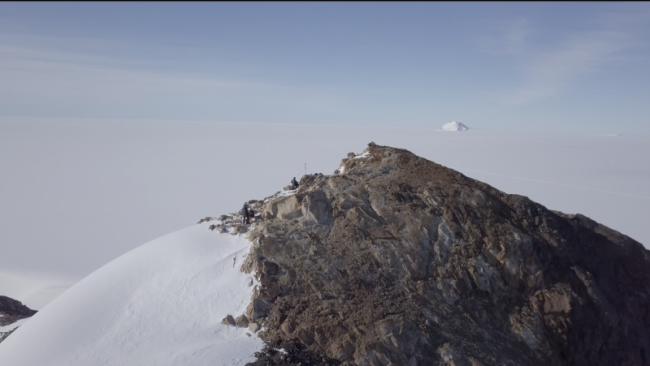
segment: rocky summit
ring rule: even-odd
[[[650,254],[641,244],[580,214],[570,215],[551,210],[520,195],[510,195],[405,150],[372,144],[361,154],[350,153],[333,175],[304,175],[297,190],[282,192],[262,201],[251,201],[261,218],[250,226],[232,223],[254,243],[242,270],[255,273],[260,282],[245,316],[262,327],[258,334],[269,344],[253,364],[266,365],[511,365],[650,365]]]

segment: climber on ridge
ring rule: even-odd
[[[295,177],[294,177],[291,182],[292,186],[292,190],[293,188],[294,190],[298,188],[299,187],[299,183],[297,182]]]
[[[240,212],[242,217],[242,224],[247,225],[245,224],[249,224],[249,219],[250,215],[247,204],[245,202]]]
[[[251,218],[254,222],[255,216],[255,211],[250,208],[248,208],[248,211],[249,223]]]

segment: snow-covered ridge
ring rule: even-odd
[[[75,285],[26,322],[0,345],[0,365],[48,366],[155,365],[243,365],[254,360],[254,353],[263,347],[263,341],[251,330],[222,324],[222,319],[228,315],[236,317],[246,312],[256,282],[251,274],[241,273],[240,268],[251,244],[244,236],[230,231],[224,233],[208,230],[209,222],[172,233],[143,245],[110,262]]]
[[[465,125],[459,122],[455,121],[450,121],[442,126],[440,129],[442,131],[466,131],[470,129]]]

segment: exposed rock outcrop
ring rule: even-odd
[[[348,156],[334,176],[312,175],[304,176],[295,194],[284,197],[276,196],[261,202],[264,220],[253,226],[247,236],[255,243],[242,269],[256,272],[260,283],[246,314],[249,320],[262,324],[261,337],[272,345],[295,344],[294,351],[327,364],[370,365],[650,365],[650,254],[641,244],[582,215],[568,215],[553,211],[524,197],[510,195],[404,150],[370,144],[365,154]],[[294,354],[289,362],[270,347],[258,357],[268,364],[290,364],[301,361]]]
[[[30,317],[36,313],[36,311],[29,308],[21,303],[21,302],[6,296],[0,296],[0,326],[8,326],[22,319]],[[5,332],[0,331],[0,343],[15,330],[15,328]]]
[[[0,313],[10,316],[17,316],[28,317],[34,315],[37,311],[31,309],[24,305],[19,301],[6,296],[0,296]],[[2,323],[3,322],[0,318],[0,325],[7,325]]]

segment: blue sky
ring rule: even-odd
[[[0,3],[0,116],[115,119],[188,120],[307,124],[345,124],[436,128],[450,120],[458,120],[474,128],[491,129],[592,131],[613,133],[650,132],[650,3],[171,3],[4,3]]]

